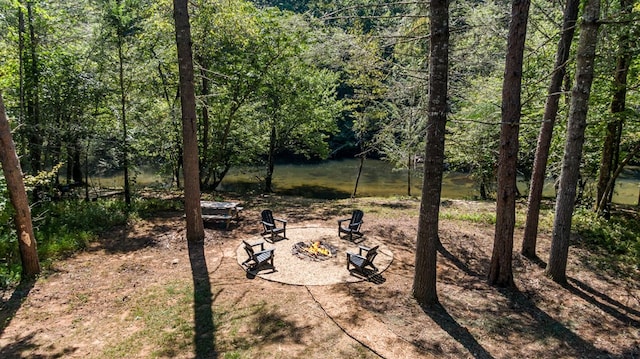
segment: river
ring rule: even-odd
[[[273,181],[274,190],[278,193],[298,195],[320,198],[348,198],[353,192],[359,168],[359,160],[354,159],[324,161],[316,164],[290,164],[276,165]],[[366,160],[362,172],[357,191],[357,196],[361,197],[370,196],[407,196],[407,171],[395,171],[389,163],[377,160]],[[443,177],[442,198],[461,199],[470,199],[479,197],[479,190],[467,174],[451,172]],[[218,190],[227,191],[261,189],[258,178],[263,175],[263,170],[238,169],[230,171]],[[638,185],[640,181],[640,170],[633,168],[622,175],[617,181],[616,192],[613,199],[615,203],[626,204],[636,204],[638,197]],[[411,194],[415,196],[421,194],[422,180],[414,176],[412,179]],[[544,195],[548,197],[556,196],[553,186],[550,181],[545,187]],[[522,193],[526,193],[528,184],[522,181],[517,185]]]
[[[276,165],[274,173],[273,186],[276,193],[295,195],[317,198],[349,198],[353,192],[359,166],[359,160],[354,159],[324,161],[319,163],[295,164],[284,164]],[[357,192],[357,197],[376,196],[407,196],[407,171],[395,171],[389,163],[378,160],[366,160],[364,165]],[[259,192],[264,188],[259,179],[264,177],[264,168],[233,168],[217,190],[244,192],[252,191]],[[442,198],[459,199],[473,199],[479,197],[479,192],[468,174],[451,172],[444,176],[442,190]],[[640,167],[631,167],[617,180],[616,191],[613,199],[616,204],[637,204],[640,177]],[[168,180],[148,170],[136,174],[136,184],[140,186],[167,184]],[[91,179],[94,185],[110,187],[122,187],[122,176],[107,177]],[[420,195],[422,180],[412,176],[411,196]],[[551,182],[546,184],[544,194],[548,197],[556,196]],[[522,194],[526,193],[528,184],[522,181],[517,184]]]

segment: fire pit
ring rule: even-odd
[[[299,242],[294,244],[291,251],[293,255],[297,256],[298,258],[316,261],[323,261],[331,258],[335,256],[337,252],[337,248],[331,245],[323,240],[316,240],[318,241],[303,242]]]

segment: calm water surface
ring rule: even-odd
[[[276,165],[274,173],[273,186],[276,193],[321,198],[349,198],[353,192],[360,162],[356,159],[326,161],[313,164],[286,164]],[[407,171],[394,171],[391,164],[377,160],[366,160],[364,165],[357,192],[357,197],[376,196],[407,196]],[[223,191],[261,191],[263,187],[264,168],[242,168],[231,170],[217,190]],[[443,179],[442,198],[467,199],[479,197],[479,191],[467,174],[455,173],[447,173]],[[637,204],[640,176],[640,168],[632,167],[617,180],[616,192],[614,196],[614,202],[624,204]],[[148,171],[137,174],[136,180],[138,185],[162,184],[169,181]],[[122,176],[116,176],[108,178],[94,179],[100,186],[122,186]],[[411,180],[411,195],[420,196],[422,180],[414,176]],[[544,192],[544,196],[553,197],[555,193],[552,184],[548,183]],[[519,185],[520,193],[526,193],[528,184],[521,181]]]
[[[276,165],[273,182],[274,190],[278,193],[324,198],[348,198],[353,192],[360,162],[356,159],[326,161],[315,164],[296,164]],[[361,197],[370,196],[402,196],[407,195],[407,171],[394,171],[393,166],[386,162],[377,160],[366,160],[358,186],[357,196]],[[457,173],[447,173],[443,179],[442,198],[461,199],[475,198],[479,196],[479,190],[467,174]],[[247,190],[251,188],[263,188],[258,177],[263,176],[262,169],[253,170],[245,169],[232,171],[224,180],[219,189],[224,190]],[[633,168],[618,179],[613,202],[625,204],[637,204],[640,170]],[[421,195],[422,179],[414,176],[411,180],[411,196]],[[556,196],[551,182],[545,186],[544,195],[550,197]],[[519,186],[521,193],[527,193],[528,183],[520,182]]]

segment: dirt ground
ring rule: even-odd
[[[562,287],[544,276],[544,263],[528,261],[518,254],[521,234],[517,231],[514,246],[514,276],[518,290],[506,290],[488,286],[486,278],[493,242],[493,226],[455,220],[441,220],[442,247],[438,259],[438,294],[441,306],[422,308],[411,298],[415,242],[419,202],[411,199],[361,199],[353,201],[323,201],[258,197],[244,201],[243,219],[229,230],[207,227],[204,245],[186,245],[182,213],[162,213],[152,218],[140,219],[103,235],[85,251],[57,263],[34,284],[4,292],[0,318],[0,358],[102,358],[107,357],[152,358],[498,358],[640,358],[640,291],[637,271],[621,275],[596,267],[588,251],[572,245],[568,265],[569,285]],[[393,262],[375,280],[324,285],[289,285],[249,276],[239,267],[236,253],[241,240],[259,235],[259,212],[267,207],[297,226],[333,227],[354,208],[365,209],[364,231],[379,238],[393,253]],[[491,212],[490,203],[447,201],[444,211]],[[544,261],[549,248],[549,234],[540,234],[538,250]]]

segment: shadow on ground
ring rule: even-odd
[[[213,299],[209,275],[206,260],[203,241],[188,241],[188,248],[191,267],[194,291],[193,293],[194,305],[194,341],[196,354],[196,358],[209,358],[213,359],[218,357],[215,346],[214,336],[215,328],[213,321],[212,305]]]
[[[469,330],[462,326],[449,314],[445,308],[439,305],[434,305],[436,306],[422,308],[425,314],[426,314],[454,339],[465,347],[474,358],[485,359],[493,358],[489,352],[483,347],[469,331]]]
[[[0,336],[4,332],[28,295],[35,285],[35,281],[25,281],[13,290],[11,297],[0,306]],[[15,341],[10,344],[0,348],[0,358],[20,358],[27,357],[23,353],[29,352],[38,348],[38,344],[34,343],[34,338],[37,333],[33,332]],[[58,353],[52,354],[48,354],[45,356],[28,354],[28,357],[36,359],[45,358],[61,358],[71,354],[77,350],[77,348],[62,348]]]

